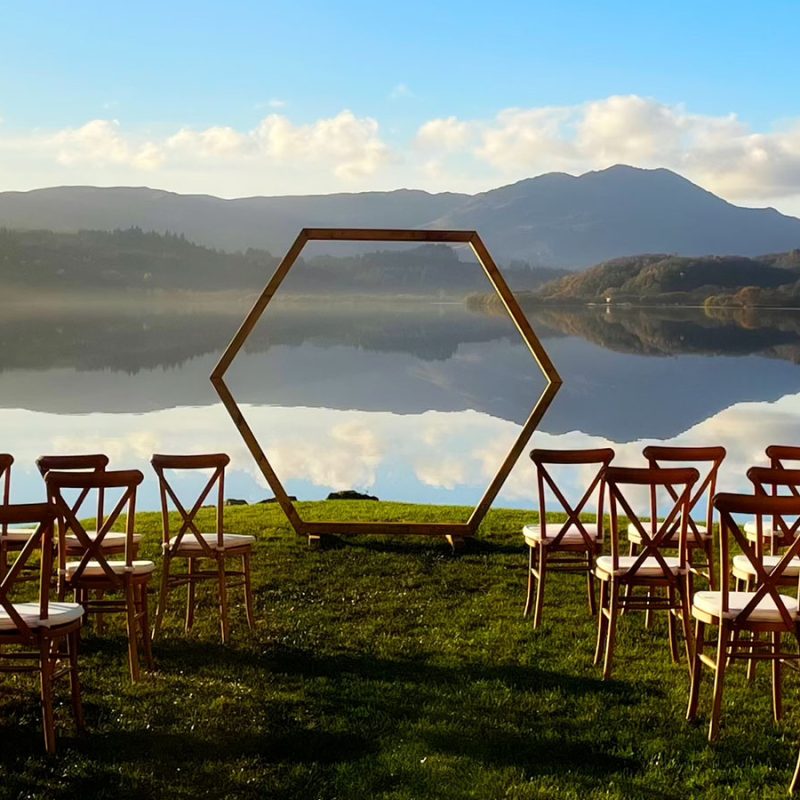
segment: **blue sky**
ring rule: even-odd
[[[0,191],[61,184],[141,185],[226,196],[320,192],[408,187],[477,191],[547,171],[583,172],[621,161],[647,167],[669,166],[733,201],[800,213],[800,97],[796,84],[796,40],[800,25],[800,2],[628,2],[383,3],[367,2],[156,3],[34,2],[4,3],[0,43]]]

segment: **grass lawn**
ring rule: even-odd
[[[521,615],[527,562],[519,528],[536,517],[531,512],[492,511],[478,541],[456,557],[442,540],[354,538],[314,551],[292,533],[277,507],[258,506],[227,509],[229,529],[258,535],[254,572],[258,630],[248,632],[238,595],[233,602],[231,645],[221,647],[210,590],[202,591],[197,624],[189,636],[182,631],[182,595],[174,593],[163,633],[154,645],[158,669],[133,686],[128,677],[125,643],[117,621],[103,639],[85,631],[81,668],[88,734],[78,739],[72,731],[65,683],[60,690],[58,755],[44,755],[35,682],[25,675],[0,678],[0,797],[83,798],[94,797],[366,799],[371,798],[590,798],[785,797],[800,742],[800,694],[794,672],[786,675],[786,721],[778,726],[771,719],[769,667],[762,665],[754,687],[746,685],[743,665],[734,665],[727,680],[720,744],[706,744],[707,717],[695,728],[684,721],[688,690],[687,664],[671,664],[664,619],[648,632],[639,613],[622,617],[613,681],[603,682],[592,662],[596,624],[587,611],[584,579],[573,575],[552,576],[546,596],[543,628],[536,633]],[[425,507],[340,502],[298,504],[302,515],[347,519],[376,512],[423,520],[440,512]],[[145,536],[144,554],[158,562],[160,523],[156,514],[142,514],[139,529]],[[700,711],[708,713],[711,687],[705,680]]]

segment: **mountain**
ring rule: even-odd
[[[501,264],[517,258],[539,266],[581,268],[609,259],[641,253],[667,253],[690,256],[735,253],[745,256],[800,248],[800,219],[784,215],[773,209],[749,209],[735,206],[666,169],[647,170],[619,165],[576,177],[561,173],[551,173],[471,196],[452,193],[433,194],[411,190],[313,196],[261,197],[226,200],[206,195],[185,195],[145,188],[66,187],[0,194],[0,227],[66,231],[139,227],[145,231],[180,233],[195,243],[227,250],[264,249],[280,255],[303,227],[358,227],[460,228],[477,230]],[[335,253],[358,252],[357,248],[340,247]],[[315,252],[335,252],[319,245]]]
[[[577,177],[561,173],[552,173],[480,194],[434,221],[431,226],[477,229],[490,246],[502,251],[506,257],[523,257],[533,263],[579,268],[612,258],[643,253],[672,253],[680,255],[735,254],[754,256],[768,251],[800,248],[800,220],[780,214],[774,209],[752,209],[735,206],[666,169],[644,170],[620,165]]]

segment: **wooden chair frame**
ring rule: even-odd
[[[78,647],[82,616],[62,624],[30,626],[18,612],[10,598],[15,583],[19,582],[31,556],[37,551],[41,552],[39,568],[39,620],[49,620],[50,608],[49,594],[53,564],[53,534],[55,510],[49,503],[0,505],[0,522],[4,527],[10,524],[33,523],[36,527],[17,557],[0,581],[0,606],[15,625],[14,629],[0,630],[0,673],[38,672],[40,679],[40,690],[45,747],[50,754],[56,751],[56,741],[53,696],[56,682],[60,677],[69,677],[73,717],[79,733],[84,729],[84,723],[78,672]]]
[[[605,470],[614,458],[613,448],[558,450],[534,449],[529,454],[536,468],[539,503],[539,521],[541,536],[535,545],[529,543],[529,561],[526,604],[523,612],[526,617],[534,610],[533,625],[536,629],[541,623],[546,575],[548,571],[586,573],[590,613],[596,614],[596,603],[594,581],[594,559],[602,551],[604,519]],[[596,471],[577,503],[571,504],[555,481],[547,465],[596,466]],[[551,529],[558,527],[558,532],[548,537],[546,501],[547,489],[554,495],[567,517],[564,523],[550,523]],[[595,494],[597,494],[597,537],[592,537],[579,517]],[[581,541],[563,541],[569,531],[579,531]]]
[[[155,638],[161,626],[169,592],[176,587],[187,586],[187,600],[185,628],[188,633],[194,622],[196,584],[205,581],[216,581],[218,585],[221,635],[224,644],[229,641],[228,590],[243,585],[247,623],[251,631],[255,626],[250,568],[252,544],[248,543],[238,546],[226,545],[224,539],[224,472],[231,459],[225,454],[183,455],[165,455],[157,454],[152,457],[151,462],[159,481],[162,515],[162,549],[164,560],[161,585],[153,632]],[[210,469],[212,473],[188,512],[165,473],[169,470],[201,470]],[[216,485],[217,490],[215,544],[211,546],[195,523],[196,516]],[[181,551],[181,544],[188,533],[200,548],[199,554],[188,555]],[[176,534],[172,536],[169,515],[169,500],[182,518]],[[187,559],[188,573],[176,574],[171,573],[171,562],[176,558]],[[202,570],[197,563],[204,559],[216,561],[215,570]],[[233,558],[241,558],[241,569],[228,569],[225,562]]]
[[[141,633],[144,655],[148,666],[152,669],[153,664],[149,625],[147,594],[150,572],[136,573],[133,564],[136,493],[144,475],[137,470],[87,472],[51,471],[44,476],[50,500],[54,505],[59,518],[59,556],[60,592],[62,598],[67,591],[73,591],[77,601],[83,605],[87,615],[92,614],[124,613],[126,617],[130,673],[133,682],[140,678],[140,670],[137,639],[137,627]],[[101,506],[95,537],[90,536],[77,516],[77,509],[64,496],[64,490],[80,490],[79,497],[84,497],[92,490],[103,491],[104,498],[107,489],[121,490],[120,498],[108,514]],[[123,572],[115,572],[109,561],[110,552],[103,547],[103,539],[125,511],[125,543]],[[64,541],[67,529],[72,532],[82,547],[79,562],[72,572],[68,572],[66,562],[67,553]],[[99,574],[86,573],[90,565],[97,565],[101,570]],[[122,598],[106,598],[107,591],[121,594]]]
[[[478,528],[561,385],[561,378],[483,242],[475,231],[378,229],[303,228],[289,249],[212,372],[210,379],[239,432],[296,533],[312,541],[327,535],[376,534],[444,536],[453,544],[476,535]],[[512,446],[466,523],[415,523],[315,521],[302,519],[224,380],[227,371],[305,246],[310,241],[408,242],[413,243],[460,243],[469,245],[544,376],[547,384]]]
[[[781,577],[792,559],[800,553],[800,538],[796,538],[773,568],[767,571],[762,564],[763,548],[760,536],[756,542],[751,542],[732,515],[779,516],[800,516],[800,497],[782,497],[722,493],[715,496],[714,505],[720,516],[720,570],[719,611],[713,615],[693,605],[693,615],[696,620],[696,645],[687,716],[691,722],[696,718],[702,665],[710,667],[715,677],[709,733],[709,741],[718,739],[725,669],[734,660],[767,660],[772,662],[773,694],[773,713],[776,720],[782,717],[782,695],[781,688],[782,666],[786,661],[798,663],[800,654],[781,649],[781,638],[784,633],[792,635],[800,645],[800,616],[791,616],[780,598]],[[756,589],[744,607],[731,618],[729,611],[729,582],[731,575],[731,540],[749,560],[756,574]],[[719,626],[716,660],[704,654],[706,625]],[[778,611],[778,619],[760,620],[752,617],[757,607],[764,598],[770,598]],[[770,633],[770,641],[755,643],[751,637],[743,638],[742,633],[756,634],[762,632]]]
[[[784,462],[789,461],[795,461],[800,462],[800,446],[786,445],[771,445],[766,448],[765,452],[770,461],[770,466],[774,469],[788,469]]]
[[[646,610],[664,610],[668,612],[670,650],[673,661],[677,662],[679,657],[676,629],[676,618],[681,621],[687,655],[690,665],[693,649],[689,615],[690,577],[686,544],[691,490],[700,476],[695,468],[640,468],[610,467],[605,471],[610,504],[611,570],[607,572],[596,566],[596,575],[601,583],[601,598],[597,640],[594,661],[596,665],[603,661],[603,679],[610,678],[616,635],[617,619],[623,609]],[[647,487],[651,492],[651,521],[659,517],[652,505],[653,490],[668,489],[672,507],[654,531],[650,525],[645,525],[626,498],[622,487]],[[627,569],[620,571],[620,511],[632,522],[641,535],[642,549]],[[679,568],[675,572],[666,561],[661,549],[673,549],[677,525]],[[640,572],[652,557],[660,569],[655,575]],[[648,590],[647,595],[637,595],[627,590],[642,585]],[[665,590],[664,596],[653,590]]]

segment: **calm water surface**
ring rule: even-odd
[[[246,351],[235,362],[226,380],[289,492],[303,499],[324,498],[330,490],[355,488],[391,500],[474,504],[488,484],[545,384],[509,319],[469,310],[463,302],[344,300],[274,302],[263,317]],[[110,454],[114,466],[139,467],[148,477],[140,495],[140,508],[156,508],[156,486],[147,461],[153,452],[227,451],[232,456],[227,495],[255,501],[271,495],[207,378],[248,307],[219,311],[43,310],[5,309],[0,318],[0,450],[16,455],[12,495],[20,502],[43,497],[34,459],[44,453],[100,451]],[[533,440],[540,447],[614,446],[620,463],[639,464],[645,443],[724,444],[729,452],[720,483],[727,489],[745,488],[744,473],[748,465],[764,462],[763,449],[770,443],[800,443],[800,314],[788,311],[711,318],[699,310],[598,309],[531,311],[529,317],[565,382]],[[533,502],[532,471],[523,457],[495,505],[524,506]]]

